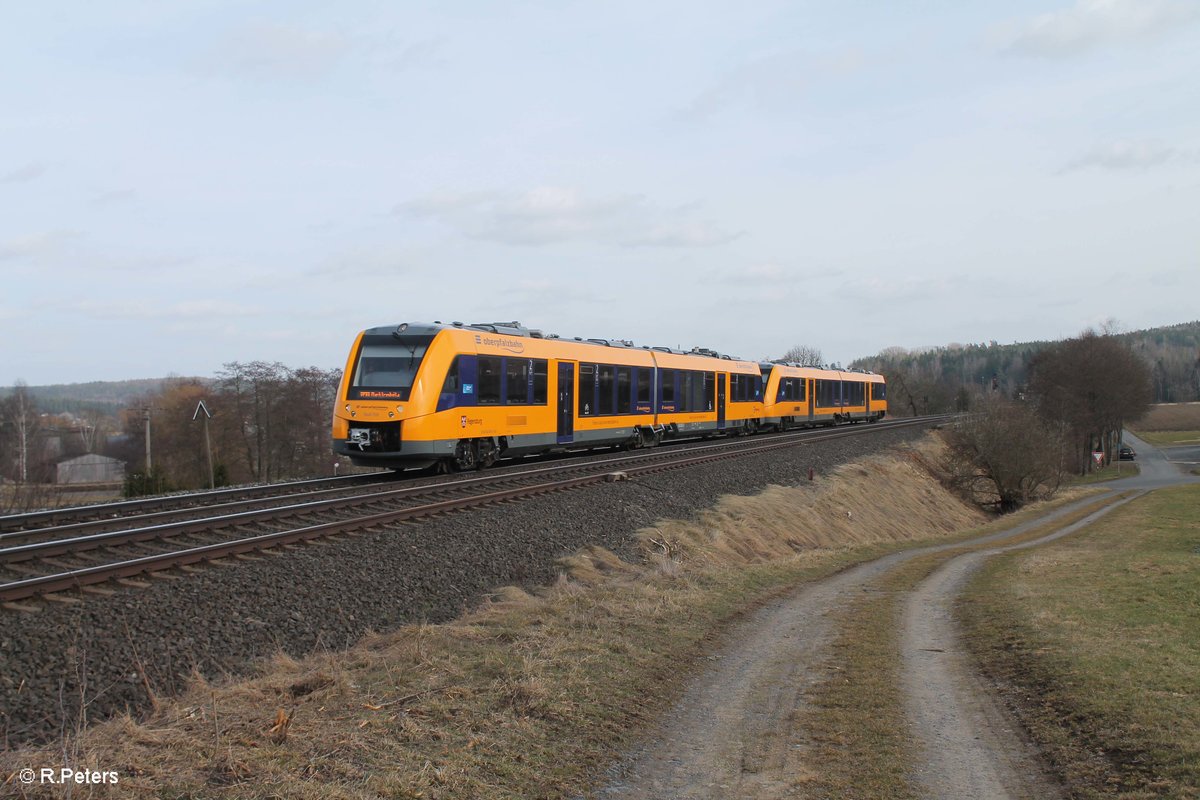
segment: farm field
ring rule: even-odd
[[[1181,404],[1161,404],[1153,406],[1148,414],[1141,420],[1129,426],[1134,433],[1144,440],[1154,445],[1163,446],[1200,443],[1200,403],[1185,403]]]

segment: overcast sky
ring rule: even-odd
[[[890,347],[1059,338],[1114,317],[1128,330],[1200,318],[1200,3],[1183,0],[1097,0],[1030,2],[531,2],[55,2],[5,3],[0,21],[0,385],[212,374],[232,360],[340,367],[358,329],[403,321],[514,321],[566,336],[630,338],[641,344],[708,347],[749,358],[776,357],[793,344],[807,344],[842,363]]]

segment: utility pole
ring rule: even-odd
[[[145,455],[146,473],[148,479],[152,470],[151,451],[151,409],[147,407],[143,409],[143,416],[145,424]]]

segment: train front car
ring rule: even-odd
[[[336,454],[348,456],[354,465],[398,468],[428,466],[442,456],[434,441],[419,439],[421,420],[436,409],[437,395],[449,358],[442,325],[405,324],[367,329],[358,335],[348,357],[334,409],[333,428],[333,449]]]

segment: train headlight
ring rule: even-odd
[[[388,417],[390,418],[394,418],[395,414],[394,412],[390,411],[388,413]]]
[[[348,412],[352,411],[351,410],[351,406],[348,402],[345,406],[345,410]]]
[[[401,406],[397,406],[396,408],[396,412],[399,413],[403,413],[405,407]]]

